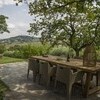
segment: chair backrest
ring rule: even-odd
[[[39,70],[39,66],[38,61],[34,60],[36,59],[31,59],[31,57],[28,62],[28,69],[34,71],[34,72],[38,72]]]
[[[69,68],[67,68],[61,65],[58,65],[57,67],[56,76],[56,80],[57,80],[64,83],[69,82],[73,73],[71,69]]]
[[[55,76],[57,68],[56,65],[55,65],[51,63],[49,63],[48,66],[48,75],[51,76]]]
[[[40,61],[39,64],[40,62],[39,74],[46,75],[48,75],[48,62],[44,61]]]

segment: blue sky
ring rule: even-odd
[[[27,33],[27,31],[29,28],[29,23],[32,22],[32,17],[34,16],[30,16],[28,13],[28,6],[25,4],[21,4],[18,6],[16,6],[14,1],[12,0],[0,0],[0,16],[1,14],[6,16],[10,18],[8,19],[7,20],[8,28],[10,31],[10,33],[6,33],[0,34],[0,39],[12,37],[20,35],[29,35],[29,33]]]

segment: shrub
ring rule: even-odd
[[[6,49],[4,44],[0,44],[0,54],[4,53],[4,52]]]
[[[19,45],[13,45],[15,46],[11,46],[8,48],[8,52],[9,51],[19,50],[21,46]]]
[[[62,47],[54,47],[50,52],[51,55],[58,56],[67,56],[68,52],[68,48]]]
[[[5,51],[4,54],[4,56],[13,57],[14,55],[14,51]]]
[[[75,53],[74,53],[73,49],[69,49],[68,47],[60,46],[56,47],[52,48],[53,49],[49,52],[51,55],[58,56],[64,56],[64,57],[68,56],[68,53],[70,57],[73,57]]]
[[[49,46],[47,45],[43,45],[39,43],[35,44],[28,44],[17,46],[17,49],[15,46],[10,48],[11,49],[8,49],[12,51],[7,51],[3,54],[6,56],[20,58],[28,58],[34,55],[41,55],[46,54],[47,50]]]
[[[0,100],[4,100],[5,92],[10,90],[8,86],[1,80],[0,81]]]
[[[47,51],[48,46],[44,45],[40,44],[42,45],[28,45],[30,44],[22,46],[21,51],[19,51],[23,54],[23,58],[27,58],[34,55],[41,55],[46,53]]]

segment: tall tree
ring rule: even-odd
[[[75,50],[76,54],[76,56],[79,56],[79,51],[87,45],[97,41],[98,40],[100,40],[99,34],[100,28],[100,4],[99,0],[34,0],[32,3],[31,1],[29,5],[30,15],[31,15],[35,16],[34,21],[34,22],[30,24],[31,29],[27,32],[32,32],[35,34],[41,34],[41,40],[43,43],[47,41],[49,41],[52,45],[53,46],[56,44],[62,43],[69,46]]]
[[[73,6],[71,7],[67,6],[65,10],[63,9],[60,13],[56,13],[43,16],[43,15],[38,17],[38,19],[34,21],[35,22],[30,24],[31,30],[30,28],[29,32],[37,33],[37,35],[40,31],[42,36],[41,39],[41,41],[45,43],[47,41],[51,43],[52,45],[52,46],[60,44],[63,44],[68,46],[74,49],[76,53],[76,56],[79,56],[79,51],[83,49],[85,46],[94,42],[96,42],[97,38],[97,37],[99,34],[100,21],[100,17],[98,17],[97,12],[95,15],[93,12],[96,9],[90,10],[92,11],[91,12],[86,14],[87,13],[81,13],[77,12],[77,9]],[[90,18],[90,14],[92,13],[92,18]],[[90,11],[89,7],[87,10],[89,10]]]

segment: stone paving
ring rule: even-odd
[[[7,92],[5,98],[5,100],[67,100],[65,93],[62,93],[60,89],[58,89],[58,91],[54,89],[47,89],[42,85],[40,85],[36,82],[35,84],[32,80],[32,74],[31,72],[28,81],[26,77],[27,73],[27,64],[28,66],[27,62],[17,62],[17,63],[1,64],[0,65],[0,78],[10,87],[11,91]],[[100,93],[97,93],[88,97],[87,99],[82,97],[82,96],[81,92],[77,89],[73,92],[72,93],[71,100],[100,100]]]

